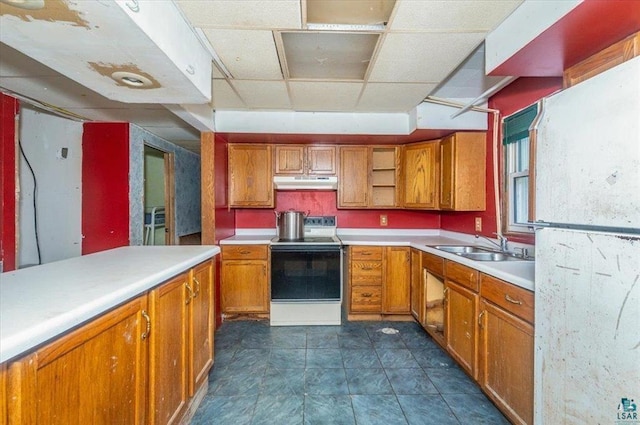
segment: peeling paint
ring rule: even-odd
[[[8,5],[0,2],[0,15],[12,15],[26,22],[38,21],[59,22],[69,23],[73,26],[82,27],[90,29],[89,23],[81,17],[80,12],[71,9],[70,4],[74,5],[75,2],[60,0],[46,0],[44,8],[40,9],[30,10]]]
[[[162,87],[158,81],[154,77],[138,68],[138,66],[132,63],[126,64],[109,64],[93,62],[88,62],[91,68],[92,68],[100,74],[106,77],[110,78],[114,72],[127,72],[140,75],[150,80],[153,83],[148,87],[132,87],[117,80],[114,80],[118,86],[125,87],[135,90],[141,90],[154,89]]]

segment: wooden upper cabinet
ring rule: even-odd
[[[304,174],[313,175],[336,175],[336,146],[316,146],[294,145],[275,145],[275,159],[274,174],[279,175],[300,175]]]
[[[228,151],[228,173],[229,207],[246,207],[270,208],[274,206],[272,146],[264,144],[229,144]]]
[[[432,142],[418,143],[406,145],[404,148],[403,157],[404,184],[403,189],[404,198],[403,207],[408,208],[433,209],[438,209],[439,169],[439,144],[437,140]]]
[[[486,172],[486,134],[479,132],[461,132],[450,135],[440,142],[440,193],[439,202],[441,210],[468,211],[482,211],[486,209],[486,190],[485,186]]]
[[[368,206],[368,197],[369,177],[368,162],[369,148],[365,146],[342,146],[340,149],[340,164],[338,184],[338,208],[362,208]]]
[[[635,57],[640,55],[640,32],[637,32],[597,53],[573,66],[565,70],[563,74],[563,87],[567,88],[586,80]]]

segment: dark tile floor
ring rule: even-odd
[[[271,327],[265,322],[224,322],[215,335],[215,363],[210,375],[209,389],[193,420],[193,424],[237,425],[246,424],[355,424],[359,425],[434,424],[509,424],[506,419],[444,351],[440,349],[417,324],[408,322],[347,322],[341,326]],[[398,334],[384,334],[382,328],[398,329]]]

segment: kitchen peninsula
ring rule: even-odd
[[[213,295],[214,263],[210,260],[221,251],[216,246],[164,246],[150,247],[128,246],[2,274],[0,285],[0,385],[7,392],[8,408],[12,416],[22,418],[22,423],[39,423],[55,410],[60,423],[91,423],[98,411],[104,418],[129,418],[128,423],[162,423],[188,415],[206,392],[208,373],[213,361]]]

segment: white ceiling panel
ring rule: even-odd
[[[225,29],[208,29],[204,31],[213,48],[234,78],[239,79],[267,79],[278,80],[283,78],[272,32],[268,31],[229,30]]]
[[[401,30],[420,30],[432,32],[441,31],[490,31],[516,8],[524,0],[495,0],[491,1],[475,0],[458,1],[444,0],[399,0],[394,18],[390,25],[392,31]]]
[[[213,105],[214,109],[229,110],[235,110],[248,109],[240,97],[234,92],[232,86],[225,80],[213,80]]]
[[[435,88],[436,84],[413,84],[409,83],[403,84],[377,83],[368,83],[365,88],[356,109],[360,111],[399,112],[408,112],[418,104]]]
[[[359,95],[362,88],[362,83],[322,82],[305,82],[293,81],[289,83],[292,99],[293,109],[300,111],[349,111],[354,109]]]
[[[242,99],[249,108],[256,109],[290,109],[291,105],[287,91],[286,84],[282,81],[263,81],[241,80],[234,80],[232,84],[236,89]]]
[[[455,69],[458,64],[482,42],[485,33],[458,33],[452,34],[430,33],[393,33],[387,35],[369,76],[369,81],[376,82],[415,82],[436,83],[441,81]]]
[[[175,0],[179,7],[194,26],[204,28],[216,27],[221,28],[278,28],[301,29],[301,17],[300,0],[210,0],[206,1],[200,0]]]

